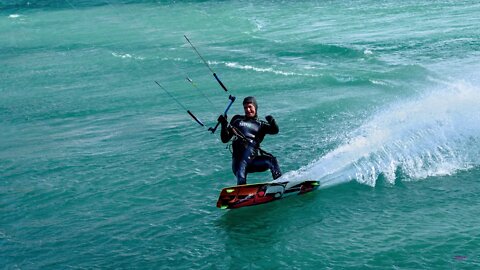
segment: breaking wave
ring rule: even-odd
[[[145,60],[145,58],[140,56],[132,55],[134,54],[124,53],[120,53],[112,52],[111,55],[117,58],[128,59]]]
[[[215,65],[222,64],[230,68],[246,70],[251,70],[257,72],[261,72],[272,73],[277,75],[288,76],[299,76],[314,77],[318,77],[320,76],[316,74],[312,74],[293,72],[283,71],[274,69],[270,67],[266,68],[257,67],[249,65],[244,65],[234,62],[224,62],[208,61],[209,64]]]

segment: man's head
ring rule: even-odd
[[[248,96],[243,100],[243,104],[245,115],[248,118],[254,118],[257,114],[257,109],[258,107],[256,99],[252,96]]]

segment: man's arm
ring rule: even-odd
[[[221,140],[223,143],[227,143],[233,136],[233,133],[231,129],[228,124],[228,121],[225,115],[220,115],[218,119],[221,125]],[[233,119],[232,120],[233,122]]]
[[[276,134],[279,132],[279,128],[273,116],[269,115],[264,118],[267,120],[267,124],[265,126],[265,133],[268,134]]]

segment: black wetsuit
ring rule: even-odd
[[[230,126],[222,122],[221,137],[222,143],[226,143],[235,135],[236,135],[232,145],[233,149],[232,156],[232,168],[233,172],[237,178],[237,185],[246,184],[246,177],[247,173],[258,172],[262,172],[270,169],[272,174],[273,179],[277,179],[282,175],[277,161],[275,157],[261,150],[259,156],[259,150],[260,144],[263,140],[266,134],[277,134],[279,129],[273,117],[269,116],[267,121],[258,120],[258,117],[253,118],[249,118],[239,115],[235,115],[230,122]]]

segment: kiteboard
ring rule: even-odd
[[[288,195],[298,194],[299,195],[307,193],[317,189],[320,185],[319,181],[309,180],[308,181],[294,182],[273,182],[249,184],[229,187],[223,188],[217,202],[217,207],[221,209],[233,209],[267,203],[280,199]]]

